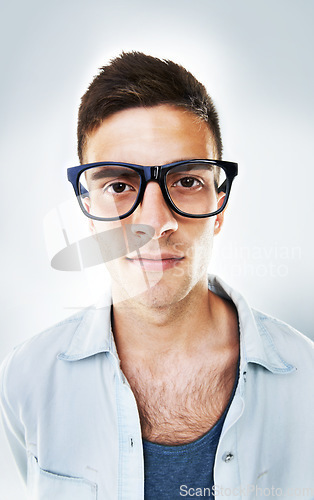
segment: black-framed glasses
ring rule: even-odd
[[[126,218],[131,215],[141,202],[148,182],[154,181],[159,184],[164,198],[168,206],[176,213],[186,217],[199,218],[214,216],[223,211],[227,203],[233,181],[238,172],[238,163],[217,160],[201,159],[191,159],[158,166],[146,166],[117,162],[100,162],[76,166],[67,170],[68,178],[72,185],[83,213],[91,219],[102,221],[112,221]],[[217,200],[220,193],[225,193],[223,202],[217,207]]]

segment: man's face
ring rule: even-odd
[[[148,182],[142,202],[130,216],[120,221],[107,222],[91,221],[91,230],[96,233],[127,224],[144,224],[152,227],[155,233],[152,239],[140,249],[138,253],[134,252],[108,263],[107,266],[112,277],[113,301],[120,301],[132,298],[134,304],[156,308],[162,308],[179,302],[189,294],[207,286],[207,270],[211,253],[213,237],[220,229],[223,219],[223,214],[203,219],[194,219],[181,216],[172,211],[165,202],[159,185],[155,182]],[[216,150],[213,136],[207,125],[192,113],[175,106],[161,105],[153,107],[129,109],[117,113],[106,119],[102,123],[88,138],[84,156],[84,163],[107,161],[131,163],[149,166],[160,165],[182,160],[197,159],[216,159]],[[223,201],[217,198],[217,205]],[[86,203],[94,203],[92,199]]]

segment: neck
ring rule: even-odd
[[[206,281],[197,284],[189,294],[178,302],[160,307],[153,307],[148,304],[139,303],[133,300],[126,300],[113,305],[113,330],[119,356],[122,362],[131,358],[145,363],[154,362],[156,356],[171,356],[172,354],[186,356],[197,349],[209,348],[213,351],[218,350],[234,342],[233,332],[236,321],[236,314],[232,305],[209,291]]]

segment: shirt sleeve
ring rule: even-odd
[[[10,361],[12,354],[5,359],[0,368],[0,413],[5,432],[16,463],[24,481],[26,484],[27,476],[27,455],[25,441],[25,430],[22,422],[18,417],[18,412],[14,411],[12,403],[10,405],[9,396],[13,400],[18,397],[14,392],[14,390],[10,391],[8,385],[8,372]],[[14,401],[15,407],[18,401]]]

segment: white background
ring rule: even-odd
[[[154,2],[139,0],[110,2],[106,1],[56,0],[52,2],[14,0],[1,9],[1,66],[0,92],[1,104],[1,192],[2,270],[0,360],[17,344],[73,312],[72,308],[86,302],[86,280],[81,273],[66,273],[53,270],[50,266],[44,238],[43,223],[48,212],[72,197],[72,189],[66,178],[66,167],[78,164],[76,153],[76,117],[79,100],[98,68],[122,50],[139,50],[183,64],[209,89],[220,114],[224,146],[224,159],[239,162],[239,176],[235,182],[227,212],[224,230],[218,237],[211,271],[216,272],[245,295],[252,305],[286,321],[307,335],[314,337],[313,324],[314,314],[312,293],[313,271],[313,132],[314,83],[313,54],[314,35],[313,28],[314,2],[310,0],[161,0]],[[1,433],[0,438],[0,500],[23,499],[10,453]]]

